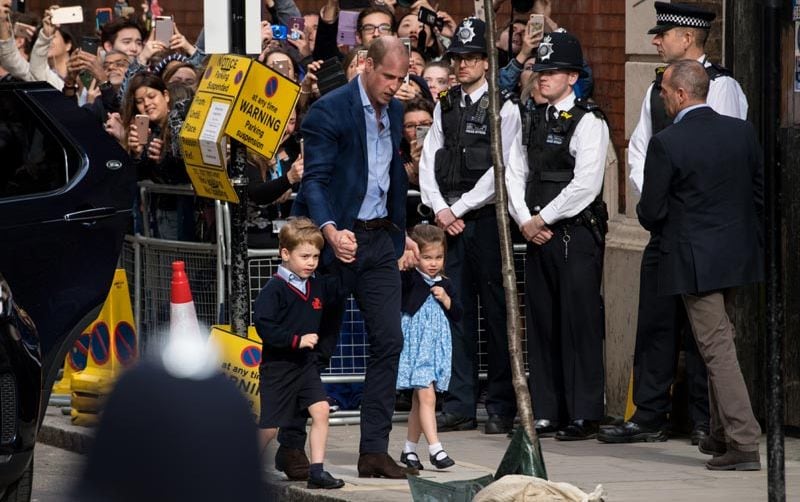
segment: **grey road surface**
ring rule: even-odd
[[[34,472],[32,498],[32,502],[64,502],[78,477],[85,460],[84,456],[69,451],[44,444],[38,443],[35,448],[34,463]]]

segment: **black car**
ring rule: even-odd
[[[109,291],[125,232],[129,225],[135,189],[135,174],[127,154],[91,114],[79,108],[55,89],[43,83],[2,83],[0,87],[0,298],[0,454],[0,501],[29,500],[35,439],[56,375],[71,344],[97,316]]]

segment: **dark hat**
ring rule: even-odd
[[[485,36],[486,28],[484,21],[474,17],[463,19],[456,29],[451,45],[447,50],[447,54],[456,54],[479,53],[487,54],[486,40]]]
[[[669,3],[656,0],[655,5],[657,22],[656,26],[649,30],[647,34],[659,34],[676,27],[685,27],[703,29],[710,29],[711,23],[716,17],[715,13],[699,8],[693,4],[675,3]]]
[[[552,32],[545,35],[540,44],[536,54],[536,61],[532,70],[536,72],[551,70],[573,70],[579,72],[581,77],[586,76],[583,66],[584,61],[580,44],[577,38],[570,33],[562,32]]]

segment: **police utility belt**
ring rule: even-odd
[[[592,203],[575,216],[561,220],[547,227],[553,230],[564,229],[574,226],[580,225],[586,227],[590,232],[596,243],[601,246],[604,244],[606,235],[608,231],[608,213],[606,203],[601,199],[595,199]],[[531,209],[532,215],[537,215],[542,209],[538,206]]]

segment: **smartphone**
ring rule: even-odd
[[[174,33],[173,19],[169,16],[157,16],[155,19],[154,32],[155,30],[155,39],[163,43],[168,47],[171,38]]]
[[[366,62],[368,51],[369,50],[359,50],[356,57],[357,59],[357,67],[360,68],[364,68]]]
[[[357,22],[359,13],[354,11],[342,10],[339,14],[337,33],[337,44],[341,45],[352,46],[356,45],[356,40]]]
[[[271,28],[274,40],[286,40],[288,36],[288,30],[286,26],[280,25],[271,25]]]
[[[70,7],[61,7],[52,11],[52,18],[51,20],[54,25],[59,25],[81,23],[83,22],[83,8],[80,6],[72,6]]]
[[[486,18],[485,13],[485,7],[484,0],[474,0],[475,10],[475,16],[485,22]]]
[[[95,19],[96,29],[99,31],[102,27],[104,25],[112,20],[113,16],[111,8],[97,8],[95,11]]]
[[[531,14],[528,25],[528,32],[529,36],[533,36],[544,31],[544,14]]]
[[[134,124],[136,127],[140,145],[146,145],[148,141],[149,131],[149,116],[141,114],[136,114],[134,120]]]
[[[83,36],[81,39],[81,47],[80,45],[82,51],[96,56],[98,51],[100,40],[98,37],[88,36]]]
[[[407,54],[410,60],[411,52],[411,39],[406,37],[401,37],[400,40],[406,48]],[[407,84],[409,81],[409,74],[407,73],[405,77],[404,82]]]
[[[420,126],[416,126],[416,130],[415,131],[417,143],[419,144],[423,142],[426,136],[430,129],[430,126],[426,126],[418,125]]]
[[[300,137],[299,140],[300,152],[300,156],[304,158],[304,141],[302,137]]]
[[[284,76],[289,77],[289,66],[288,61],[284,60],[275,60],[271,65],[271,67]]]
[[[297,40],[301,38],[304,32],[305,25],[305,21],[303,17],[289,17],[289,38],[292,40]]]
[[[420,7],[418,13],[418,20],[422,23],[427,25],[433,28],[440,30],[444,27],[444,18],[438,17],[436,12],[432,10],[428,9],[424,7]]]

